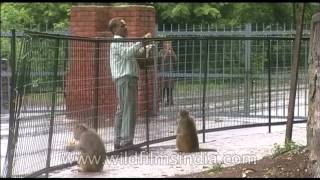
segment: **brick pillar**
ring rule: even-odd
[[[155,11],[153,7],[149,6],[142,6],[136,5],[134,6],[80,6],[72,7],[70,21],[70,35],[74,36],[97,37],[112,37],[111,33],[107,31],[107,26],[110,19],[114,17],[121,17],[127,22],[128,28],[128,37],[140,37],[150,31],[154,37],[155,17]],[[95,85],[95,75],[96,71],[94,58],[95,54],[95,43],[83,41],[69,41],[69,68],[66,74],[66,106],[68,117],[77,118],[86,116],[93,117]],[[113,120],[116,109],[117,102],[114,82],[112,81],[109,63],[109,43],[100,43],[99,66],[99,96],[98,100],[99,106],[99,114],[104,119],[109,119]],[[140,74],[138,83],[137,108],[137,114],[143,116],[145,113],[144,101],[145,95],[144,70],[140,70]],[[154,74],[152,66],[148,71],[148,109],[150,113],[153,112],[153,83]]]

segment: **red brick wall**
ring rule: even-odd
[[[71,9],[70,24],[70,34],[73,36],[98,37],[112,37],[111,33],[107,31],[107,25],[110,19],[114,17],[122,17],[127,22],[128,28],[128,37],[140,37],[150,31],[154,37],[155,17],[155,11],[153,7],[147,6],[128,6],[122,7],[100,6],[78,6]],[[69,69],[66,74],[66,107],[68,116],[73,118],[92,117],[94,108],[95,86],[95,79],[96,69],[94,57],[95,57],[95,43],[75,40],[69,42]],[[114,83],[111,78],[111,74],[109,66],[109,45],[106,43],[100,43],[99,66],[99,93],[98,98],[99,110],[99,114],[104,119],[109,119],[113,120],[116,109],[117,101]],[[144,70],[140,70],[140,75],[138,83],[137,108],[137,114],[144,117],[145,111],[145,81]],[[152,67],[148,69],[148,109],[150,114],[153,113],[153,90],[154,74]]]

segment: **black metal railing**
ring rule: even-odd
[[[267,126],[270,133],[272,125],[286,124],[287,109],[289,90],[289,74],[291,62],[291,49],[294,38],[288,37],[258,37],[208,36],[206,37],[182,37],[151,38],[147,40],[156,47],[152,54],[153,65],[141,70],[139,75],[138,90],[137,105],[138,109],[134,143],[138,146],[147,146],[151,144],[169,140],[175,138],[176,121],[179,110],[187,109],[194,118],[199,133],[203,135],[202,141],[206,142],[205,133],[229,129],[262,126]],[[19,58],[15,59],[14,32],[12,40],[12,92],[10,108],[10,116],[8,150],[4,171],[4,176],[11,177],[39,176],[57,169],[75,165],[77,154],[65,151],[65,147],[72,136],[71,129],[77,123],[85,123],[96,130],[105,143],[108,155],[113,152],[113,139],[114,114],[117,103],[114,84],[111,78],[109,62],[109,51],[110,43],[122,42],[129,43],[146,40],[139,38],[133,38],[122,40],[117,40],[105,38],[90,38],[31,32],[25,32]],[[306,122],[307,112],[307,66],[308,38],[303,38],[301,59],[297,94],[295,123]],[[162,41],[171,41],[173,49],[176,54],[176,62],[162,62],[159,51],[163,49]],[[172,88],[173,104],[162,101],[163,87]],[[162,64],[177,67],[165,70],[161,69]],[[251,45],[251,52],[247,55],[245,48]],[[136,61],[133,56],[129,60]],[[167,81],[173,82],[167,85]]]

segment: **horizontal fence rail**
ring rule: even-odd
[[[286,120],[290,90],[289,85],[293,37],[249,37],[221,36],[216,36],[178,37],[159,37],[147,39],[152,46],[148,60],[153,61],[150,65],[140,66],[137,93],[137,102],[136,123],[134,143],[138,146],[148,146],[153,143],[174,139],[177,126],[176,120],[179,111],[186,108],[194,118],[198,131],[205,142],[205,133],[215,131],[237,128],[285,124]],[[114,120],[117,103],[115,85],[111,78],[110,67],[110,43],[133,43],[146,41],[142,38],[131,38],[124,40],[115,40],[107,38],[90,38],[25,31],[19,45],[20,51],[17,61],[15,112],[16,130],[11,138],[15,138],[15,143],[11,173],[13,177],[38,176],[56,169],[75,165],[78,153],[74,152],[67,152],[65,148],[72,136],[71,130],[77,123],[84,123],[96,130],[103,140],[108,155],[114,152]],[[295,122],[305,122],[307,115],[307,85],[308,37],[303,37],[295,110]],[[164,59],[165,46],[170,41],[174,55]],[[136,61],[135,56],[130,56],[129,61]],[[8,164],[2,172],[8,172]]]

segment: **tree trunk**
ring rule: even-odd
[[[308,96],[309,103],[308,112],[307,133],[307,146],[310,151],[309,164],[309,171],[313,177],[320,177],[320,11],[312,17],[311,31],[310,40],[309,63],[309,98]]]
[[[298,66],[300,57],[301,41],[303,28],[304,18],[304,3],[298,3],[296,6],[296,15],[295,13],[296,18],[295,23],[296,21],[296,31],[293,48],[292,55],[291,75],[290,78],[290,90],[289,99],[288,114],[286,128],[285,140],[285,144],[286,144],[292,141],[292,131],[294,116],[294,112],[296,93],[297,84],[298,72]]]

